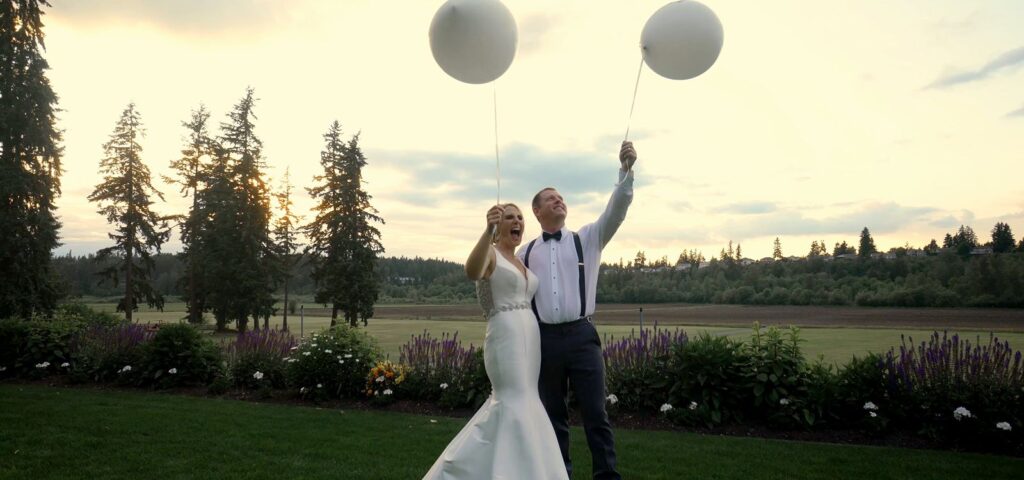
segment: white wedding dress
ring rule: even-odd
[[[493,388],[492,394],[467,424],[450,443],[423,479],[466,480],[501,479],[506,480],[529,480],[568,479],[555,434],[538,394],[538,384],[540,365],[540,339],[537,321],[531,310],[530,303],[538,283],[534,273],[527,271],[526,277],[510,262],[495,250],[496,265],[491,277],[477,282],[478,297],[488,319],[484,348],[485,368]]]

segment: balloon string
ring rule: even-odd
[[[627,127],[626,132],[624,137],[624,141],[628,140],[629,133],[631,121],[633,115],[639,82],[642,69],[644,62],[643,47],[640,48],[642,53],[633,94],[629,116],[627,123]]]
[[[499,156],[498,133],[498,116],[497,111],[496,88],[496,84],[495,82],[493,92],[494,127],[495,147],[496,171],[497,195],[497,203],[500,204],[500,161]]]

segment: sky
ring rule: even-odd
[[[367,161],[364,186],[386,224],[380,227],[387,256],[444,258],[462,263],[484,227],[486,209],[497,201],[495,144],[500,158],[501,201],[527,206],[539,188],[555,186],[570,206],[567,226],[574,229],[597,219],[613,189],[640,58],[639,38],[645,22],[665,1],[505,0],[518,25],[518,49],[511,67],[493,84],[471,86],[446,75],[432,58],[427,30],[442,1],[408,0],[177,0],[55,0],[44,16],[49,77],[59,99],[58,127],[64,131],[63,194],[58,202],[63,244],[56,253],[86,254],[108,245],[109,225],[86,198],[99,182],[102,148],[125,106],[134,101],[146,128],[142,157],[158,180],[180,154],[186,132],[181,125],[201,103],[211,112],[213,132],[249,86],[256,90],[256,134],[262,139],[272,187],[278,188],[286,167],[298,189],[295,208],[309,220],[312,201],[304,192],[318,172],[324,134],[333,120],[340,121],[346,138],[358,132]],[[921,246],[967,224],[985,241],[996,221],[1009,223],[1019,240],[1024,233],[1024,43],[1024,1],[799,1],[747,2],[704,0],[724,25],[724,45],[716,64],[701,76],[685,81],[668,80],[643,67],[629,133],[638,153],[632,206],[622,227],[604,250],[603,261],[631,260],[642,249],[650,260],[694,249],[714,257],[731,240],[749,258],[770,257],[776,236],[785,255],[807,255],[812,241],[856,243],[863,227],[869,228],[878,247]],[[174,186],[156,182],[166,199],[153,207],[160,214],[185,213],[188,203]],[[526,239],[539,235],[539,225],[528,215]],[[180,251],[177,236],[163,250]]]

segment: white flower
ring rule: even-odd
[[[996,424],[996,428],[1002,430],[1007,431],[1011,431],[1012,429],[1011,425],[1007,422],[1000,422]]]
[[[324,386],[320,383],[318,383],[317,386],[317,388],[321,388]]]
[[[120,373],[130,372],[132,369],[133,368],[129,365],[125,365],[121,370]]]
[[[358,363],[361,361],[358,359],[356,359],[355,362]]]
[[[614,405],[618,402],[618,398],[615,394],[611,394],[606,397],[607,402],[612,405]]]
[[[298,349],[298,346],[294,346],[290,348],[290,351],[294,351]]]
[[[0,372],[3,372],[7,370],[7,367],[5,366],[0,366]]]
[[[670,404],[666,403],[660,407],[660,412],[665,413],[666,413],[672,410],[673,408],[674,407]]]
[[[339,364],[344,364],[344,360],[339,360]]]
[[[329,354],[333,353],[331,349],[325,349],[324,352]]]
[[[878,409],[877,405],[876,405],[872,402],[869,401],[864,404],[863,408],[864,410],[873,411],[877,411]]]
[[[873,411],[870,411],[869,414],[871,418],[873,418],[877,417],[877,413]]]
[[[316,347],[319,345],[315,343],[314,343],[310,346],[312,347]]]
[[[441,383],[439,387],[443,390],[446,390],[449,386],[449,384],[447,383]]]
[[[971,412],[964,407],[961,406],[954,410],[953,415],[955,420],[959,421],[965,418],[971,418],[972,416]]]
[[[385,381],[385,377],[383,376],[378,376],[375,380],[376,382],[381,383]]]
[[[782,398],[779,400],[779,404],[783,406],[785,406],[789,404],[790,402],[791,401],[787,398]]]
[[[691,410],[695,410],[699,407],[698,406],[697,402],[693,401],[692,400],[688,407],[690,411]]]
[[[40,369],[44,369],[49,367],[50,365],[50,363],[44,361],[44,362],[36,364],[35,367]]]
[[[347,358],[352,358],[352,355],[350,354],[345,354],[344,357]]]
[[[253,374],[253,378],[254,378],[257,380],[261,380],[264,378],[264,374],[262,372],[258,371],[257,371]]]
[[[307,387],[303,387],[299,389],[301,394],[306,394],[304,393],[308,392],[308,388]]]
[[[430,423],[437,423],[437,420],[433,419],[432,420],[431,418]]]
[[[294,363],[298,360],[296,359],[287,359],[288,363]]]
[[[301,354],[304,356],[308,356],[312,353],[308,351],[306,351]]]
[[[69,362],[65,362],[61,364],[62,369],[63,368],[67,368],[70,367],[70,363]]]
[[[287,357],[283,358],[283,361],[290,361],[291,359],[290,357]]]
[[[385,389],[383,392],[384,395],[388,396],[392,394],[394,392],[390,389]]]
[[[177,373],[177,369],[176,368],[172,368],[168,370],[169,375],[170,374],[173,375]]]

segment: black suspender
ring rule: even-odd
[[[581,308],[579,318],[583,318],[585,316],[586,306],[586,283],[583,252],[581,241],[578,233],[574,232],[572,234],[574,240],[578,263],[579,282],[580,302],[580,306]]]
[[[578,261],[579,291],[580,295],[580,311],[579,318],[584,318],[586,311],[586,302],[587,298],[586,291],[586,282],[584,260],[582,244],[578,233],[572,232],[573,239]],[[525,255],[524,266],[529,269],[530,256],[533,248],[536,242],[536,238],[528,244]],[[533,312],[538,321],[540,320],[535,297],[531,303]]]
[[[530,256],[532,249],[536,242],[536,238],[528,244],[525,256],[524,267],[528,269],[529,267]],[[540,322],[539,314],[536,303],[536,294],[531,301],[531,307],[537,321]]]

